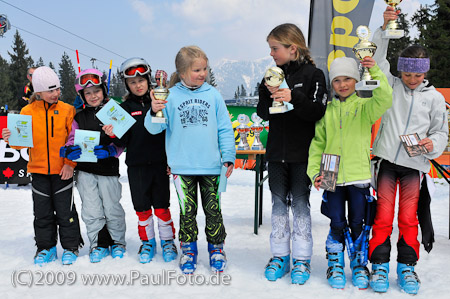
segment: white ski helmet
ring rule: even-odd
[[[34,92],[39,92],[48,91],[60,88],[60,81],[56,73],[50,68],[46,66],[41,66],[34,71],[33,76],[33,86]]]
[[[128,91],[129,89],[126,83],[126,78],[133,78],[139,75],[146,78],[148,81],[149,91],[151,88],[151,68],[145,59],[137,57],[133,57],[126,60],[122,63],[119,70],[120,76],[125,84]]]

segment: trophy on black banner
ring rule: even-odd
[[[250,131],[250,127],[248,126],[249,118],[248,116],[244,114],[240,114],[237,119],[240,124],[236,129],[239,134],[240,138],[239,145],[238,143],[237,150],[250,150],[250,147],[247,140],[247,135]]]
[[[360,38],[360,42],[354,46],[353,51],[355,55],[359,60],[363,60],[366,57],[373,57],[377,48],[377,47],[374,43],[369,41],[370,31],[367,26],[359,26],[356,30],[356,35]],[[356,90],[373,90],[379,87],[380,83],[379,80],[373,80],[369,72],[367,67],[365,67],[361,78],[361,81],[356,84],[355,87]]]
[[[262,124],[261,125],[262,119],[256,114],[258,113],[254,112],[251,117],[253,124],[251,127],[254,133],[254,141],[251,147],[251,150],[263,150],[264,148],[263,144],[261,142],[260,138],[260,134],[263,130],[264,128]]]
[[[404,36],[404,30],[399,29],[399,25],[396,20],[390,20],[386,26],[386,28],[383,32],[382,37],[388,39],[398,39]],[[384,0],[386,4],[390,6],[396,11],[396,6],[402,2],[402,0]]]
[[[279,87],[283,82],[285,78],[285,77],[284,73],[282,69],[278,67],[270,67],[266,72],[264,76],[264,77],[266,84],[272,87]],[[272,114],[284,113],[288,111],[288,109],[286,105],[282,102],[277,101],[273,100],[272,107],[269,108],[269,113]]]
[[[269,133],[269,127],[270,129],[269,125],[269,121],[267,121],[269,120],[265,121],[264,126],[267,133]]]
[[[165,101],[169,95],[169,89],[165,87],[164,87],[163,83],[164,83],[163,73],[161,71],[160,76],[160,85],[156,88],[153,91],[155,99],[159,101]],[[155,123],[164,123],[166,122],[166,118],[165,118],[163,113],[161,109],[160,111],[156,112],[156,113],[155,117],[152,117],[152,122]]]

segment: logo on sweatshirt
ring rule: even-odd
[[[203,126],[207,126],[208,120],[208,112],[210,108],[210,104],[204,100],[198,99],[191,99],[185,101],[177,107],[181,121],[182,128],[190,127]]]
[[[130,115],[134,116],[138,115],[142,115],[142,111],[135,111],[130,113],[132,114]]]

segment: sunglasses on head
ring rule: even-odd
[[[125,78],[132,78],[137,76],[138,75],[144,75],[150,72],[150,68],[148,66],[144,65],[141,65],[137,66],[131,67],[125,70],[124,75]]]
[[[88,74],[90,73],[80,76],[77,80],[77,84],[83,87],[84,87],[90,83],[93,85],[97,86],[102,84],[101,78],[99,75],[95,74]]]

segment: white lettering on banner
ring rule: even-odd
[[[12,148],[8,147],[6,142],[2,139],[0,141],[0,162],[17,162],[20,158],[20,156],[27,161],[29,160],[29,156],[27,152],[27,148],[22,149],[19,151]]]
[[[18,172],[18,177],[21,178],[25,177],[29,177],[31,174],[26,172],[26,169],[20,169]]]

